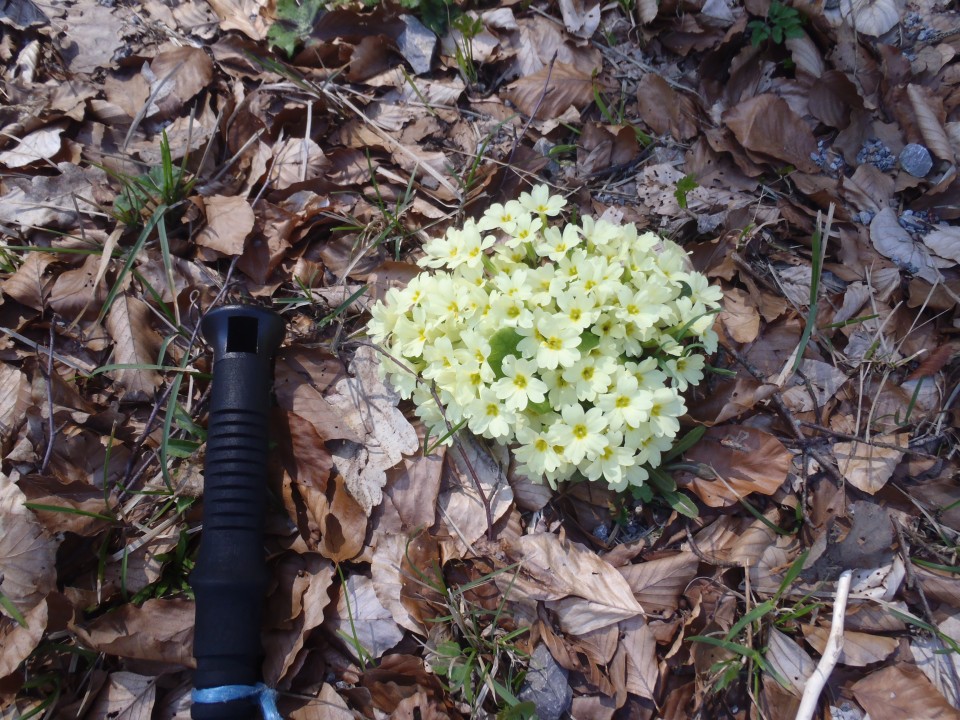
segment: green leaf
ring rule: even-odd
[[[584,331],[581,335],[581,342],[578,348],[582,355],[585,355],[599,345],[600,339],[597,335],[589,331]]]
[[[702,437],[706,431],[706,427],[701,425],[694,428],[685,435],[681,440],[677,442],[669,452],[663,456],[661,463],[665,463],[675,458],[680,456],[695,445]]]
[[[699,511],[695,503],[685,494],[674,491],[662,493],[663,498],[667,501],[670,507],[683,516],[694,519],[699,516]]]
[[[493,370],[497,378],[503,377],[502,364],[505,357],[509,355],[513,355],[519,357],[520,352],[516,349],[523,337],[512,328],[503,328],[492,335],[490,339],[491,352],[487,360],[489,365]]]

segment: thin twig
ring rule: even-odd
[[[44,474],[52,458],[53,451],[56,434],[54,412],[53,385],[53,361],[54,355],[53,351],[55,336],[55,318],[51,318],[50,324],[49,341],[45,377],[48,400],[48,440],[45,454],[40,469],[40,473]]]
[[[797,439],[802,442],[802,449],[804,453],[808,453],[816,460],[823,470],[829,474],[837,483],[843,486],[845,481],[837,468],[823,452],[816,448],[809,446],[809,439],[804,435],[799,422],[782,400],[780,388],[775,388],[775,392],[769,399],[781,417],[788,425]],[[732,349],[727,349],[733,358],[751,374],[761,384],[767,383],[763,374],[740,354]]]
[[[932,459],[936,459],[937,456],[905,446],[873,440],[873,439],[868,440],[853,434],[844,433],[822,425],[805,421],[799,421],[799,424],[807,428],[827,434],[838,439],[861,443],[875,447],[893,450],[921,457]]]
[[[729,561],[712,558],[710,558],[703,553],[696,542],[690,529],[689,522],[685,526],[686,536],[691,550],[702,562],[719,567],[723,567],[743,569],[743,564],[733,561]]]
[[[811,677],[807,679],[797,714],[795,720],[812,720],[817,708],[822,691],[829,677],[837,663],[843,647],[843,630],[847,600],[852,579],[852,570],[847,569],[841,574],[837,585],[830,631],[827,642],[821,657]]]

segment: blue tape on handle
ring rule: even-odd
[[[282,720],[276,705],[277,691],[262,683],[254,685],[230,685],[201,689],[194,689],[192,693],[192,702],[203,704],[214,704],[249,698],[258,698],[264,720]]]

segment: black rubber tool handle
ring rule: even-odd
[[[203,530],[197,565],[190,578],[196,599],[194,653],[197,663],[193,684],[199,689],[231,685],[253,685],[259,681],[262,651],[260,637],[262,608],[267,581],[263,541],[272,358],[284,336],[284,323],[278,315],[256,307],[225,306],[209,312],[202,321],[202,332],[213,348],[214,357],[204,477]],[[193,720],[238,719],[257,716],[257,704],[247,699],[221,703],[195,703],[192,708]]]

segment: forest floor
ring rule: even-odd
[[[960,218],[960,13],[938,0],[624,0],[448,4],[443,0],[406,0],[402,6],[323,5],[320,0],[22,0],[0,4],[0,444],[0,713],[1,717],[188,718],[194,607],[189,578],[199,544],[210,355],[197,330],[203,312],[229,301],[257,302],[283,314],[288,332],[277,358],[266,544],[271,577],[263,630],[263,680],[277,689],[284,718],[793,718],[838,616],[844,620],[842,653],[832,667],[814,717],[883,720],[960,718],[960,494],[957,483]],[[723,292],[713,373],[687,393],[683,430],[696,436],[662,494],[646,503],[593,482],[538,486],[518,474],[509,451],[460,434],[453,448],[432,447],[411,407],[385,389],[361,340],[372,302],[416,276],[422,243],[543,181],[579,215],[611,217],[674,240]],[[839,577],[852,570],[849,597],[835,604]]]

